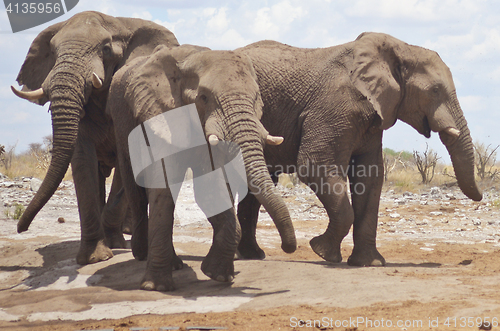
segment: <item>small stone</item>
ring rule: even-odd
[[[65,223],[65,219],[62,217],[60,217],[57,219],[58,223]]]
[[[432,187],[430,190],[430,194],[432,195],[436,195],[441,193],[441,189],[438,187]]]
[[[437,211],[433,211],[435,212],[430,212],[430,215],[433,216],[439,216],[443,215],[443,212]]]
[[[400,214],[396,213],[392,213],[388,216],[390,216],[390,218],[399,218],[400,216]]]
[[[482,224],[481,220],[477,219],[473,219],[472,221],[473,225],[478,226]]]
[[[402,205],[406,204],[406,201],[403,199],[396,199],[394,202],[400,205]]]

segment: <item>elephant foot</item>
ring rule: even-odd
[[[81,265],[91,264],[110,259],[113,255],[111,249],[106,246],[103,239],[99,240],[89,241],[81,241],[79,252],[77,253],[76,262]]]
[[[375,246],[364,246],[361,248],[355,247],[351,255],[348,259],[347,263],[351,266],[383,266],[387,263],[384,258],[378,251]]]
[[[221,282],[231,282],[234,278],[234,266],[233,259],[228,259],[224,260],[217,257],[210,249],[210,251],[203,261],[201,267],[202,272],[207,276],[212,279]]]
[[[130,218],[127,217],[123,222],[122,227],[122,233],[132,235],[132,223],[130,219]]]
[[[134,258],[140,261],[146,260],[148,255],[148,232],[147,221],[144,221],[145,225],[141,225],[137,226],[132,236],[131,241],[131,247]]]
[[[171,272],[172,268],[170,266],[163,268],[156,268],[153,270],[147,269],[146,273],[141,282],[140,288],[143,290],[152,291],[158,291],[162,292],[171,291],[175,290],[175,287]]]
[[[173,270],[182,270],[184,265],[182,260],[174,253],[174,256],[172,262],[172,266]]]
[[[238,259],[255,260],[261,260],[265,259],[266,255],[264,251],[260,248],[256,242],[251,244],[240,242],[240,243],[236,252],[236,256]]]
[[[126,224],[124,224],[122,228],[122,233],[125,234],[132,235],[132,231],[130,225]]]
[[[104,227],[105,241],[105,245],[110,248],[127,248],[127,244],[123,236],[123,232],[121,231],[121,227],[119,228],[109,228],[105,226]]]
[[[310,240],[310,245],[314,252],[322,258],[327,261],[334,263],[339,263],[342,261],[342,257],[340,249],[340,244],[336,245],[332,245],[332,240],[330,240],[324,235],[320,235]]]

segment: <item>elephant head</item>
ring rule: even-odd
[[[480,201],[483,197],[474,178],[474,157],[472,141],[468,127],[456,95],[456,91],[450,70],[441,59],[437,53],[420,47],[409,45],[397,39],[385,34],[373,33],[364,33],[359,36],[354,43],[352,57],[351,80],[356,87],[369,101],[377,112],[381,119],[380,128],[387,129],[394,125],[398,118],[409,124],[428,139],[432,131],[439,133],[441,141],[446,146],[451,158],[459,186],[466,196],[476,201]]]
[[[264,158],[263,150],[264,144],[280,144],[284,138],[270,136],[260,121],[263,105],[255,73],[250,59],[245,55],[239,55],[229,51],[212,51],[189,45],[184,45],[173,49],[161,48],[149,57],[143,66],[141,75],[131,80],[125,97],[128,103],[133,103],[135,109],[147,109],[138,122],[142,122],[163,111],[189,104],[195,104],[208,142],[214,146],[219,140],[230,141],[239,145],[243,156],[250,190],[264,206],[274,220],[282,239],[282,249],[288,253],[296,250],[296,240],[289,212],[270,178]]]
[[[111,80],[115,72],[131,59],[151,53],[155,47],[161,44],[171,47],[179,45],[174,35],[167,29],[152,22],[130,18],[116,18],[96,12],[82,12],[63,22],[58,23],[47,28],[36,37],[31,46],[17,78],[19,84],[24,85],[22,91],[13,90],[16,95],[42,105],[49,101],[53,128],[53,148],[52,159],[45,178],[39,190],[18,222],[18,233],[27,230],[32,220],[53,194],[62,180],[67,170],[73,154],[79,129],[79,121],[86,116],[94,117],[96,112],[104,112],[106,100]]]

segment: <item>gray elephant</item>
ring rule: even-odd
[[[483,197],[474,179],[474,156],[470,133],[457,98],[451,72],[435,52],[405,43],[386,34],[374,33],[363,33],[353,42],[325,49],[301,49],[271,41],[258,42],[234,51],[238,54],[249,56],[255,69],[264,105],[262,123],[271,134],[284,137],[284,144],[266,147],[264,153],[272,174],[296,171],[300,179],[314,190],[327,211],[330,221],[325,233],[312,239],[310,243],[314,252],[327,261],[338,262],[342,260],[340,248],[341,242],[353,225],[354,248],[347,264],[356,266],[385,265],[385,260],[376,248],[376,234],[379,203],[383,180],[382,151],[382,134],[399,119],[407,123],[427,138],[436,131],[449,151],[460,189],[471,199],[478,201]],[[260,203],[251,195],[239,204],[238,215],[242,228],[242,238],[238,249],[241,256],[248,258],[264,258],[265,254],[256,243],[255,231]],[[348,199],[347,179],[350,185],[352,205]]]
[[[71,162],[81,222],[81,243],[77,258],[79,265],[109,259],[113,254],[103,241],[106,236],[108,246],[123,247],[125,243],[121,231],[124,199],[117,198],[121,183],[115,181],[105,209],[104,181],[117,162],[112,124],[104,113],[110,84],[116,71],[134,58],[150,54],[159,45],[170,47],[179,45],[174,35],[166,28],[145,20],[130,18],[116,18],[96,12],[82,12],[65,21],[52,25],[40,33],[33,42],[17,78],[19,84],[24,85],[22,91],[13,90],[18,96],[42,105],[49,101],[53,130],[53,148],[52,159],[43,183],[18,223],[18,232],[26,231],[35,216],[57,189]],[[102,214],[107,224],[101,225]],[[116,181],[122,180],[117,171]],[[147,233],[143,226],[140,230]]]
[[[269,176],[263,154],[263,144],[280,144],[283,140],[279,137],[270,136],[259,121],[262,113],[262,102],[254,71],[249,58],[227,51],[211,51],[205,48],[185,45],[175,48],[160,47],[150,56],[138,58],[121,68],[114,76],[106,111],[113,121],[116,135],[117,153],[124,188],[135,220],[147,222],[147,206],[149,201],[148,261],[146,273],[140,287],[147,290],[173,290],[172,270],[179,261],[175,256],[172,241],[172,231],[174,212],[174,201],[170,176],[166,188],[144,188],[135,184],[134,170],[131,161],[130,146],[136,143],[129,137],[136,126],[140,133],[145,132],[144,124],[161,114],[184,105],[195,104],[196,115],[204,129],[202,140],[214,146],[222,143],[218,140],[231,141],[240,146],[248,182],[254,197],[263,204],[275,222],[283,241],[282,247],[285,252],[293,252],[296,248],[296,241],[292,223],[287,209]],[[220,214],[209,218],[214,230],[213,245],[202,264],[202,271],[212,279],[220,281],[232,281],[234,274],[233,260],[240,237],[240,228],[234,207]],[[163,159],[163,172],[173,165]],[[152,148],[151,135],[146,143]],[[196,194],[196,201],[204,198]],[[185,172],[181,172],[181,181]]]

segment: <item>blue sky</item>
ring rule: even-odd
[[[9,146],[17,144],[17,151],[26,150],[30,142],[41,142],[43,136],[51,134],[50,116],[47,112],[48,106],[40,107],[15,97],[10,90],[31,43],[38,33],[51,24],[67,19],[76,13],[87,10],[96,10],[115,16],[139,17],[152,20],[165,26],[174,32],[179,42],[205,46],[215,49],[233,49],[262,39],[271,39],[300,47],[327,47],[351,41],[364,31],[384,32],[411,44],[422,46],[437,51],[453,73],[458,96],[474,140],[495,145],[500,144],[500,131],[497,127],[500,122],[500,24],[500,5],[493,1],[473,0],[312,0],[305,1],[291,0],[266,1],[262,0],[227,1],[213,0],[143,0],[139,2],[134,0],[108,0],[100,1],[80,0],[79,4],[70,12],[49,24],[33,28],[24,32],[12,34],[5,10],[0,11],[0,118],[0,143]],[[428,140],[406,124],[400,122],[384,133],[384,146],[397,150],[424,150],[426,143],[440,154],[445,162],[450,160],[436,133]]]

